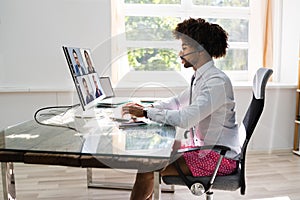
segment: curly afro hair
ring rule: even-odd
[[[196,19],[190,18],[186,20],[185,20],[177,25],[177,26],[173,32],[174,37],[177,39],[183,39],[183,36],[186,40],[188,38],[192,39],[204,47],[206,51],[210,54],[211,57],[217,58],[222,57],[226,55],[226,50],[228,47],[228,34],[222,27],[217,24],[214,24],[207,22],[203,19],[200,18]]]

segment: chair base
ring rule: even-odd
[[[213,192],[212,191],[208,191],[206,194],[206,200],[213,200]]]

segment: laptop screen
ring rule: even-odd
[[[112,87],[112,85],[109,77],[99,77],[101,87],[103,88],[104,93],[106,96],[106,98],[113,97],[115,96],[114,91]]]
[[[82,106],[83,110],[86,110],[94,105],[105,97],[103,90],[100,83],[99,77],[96,71],[92,60],[91,53],[90,49],[83,48],[67,47],[63,47],[63,50],[74,82],[78,95],[80,102]]]

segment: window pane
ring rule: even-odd
[[[243,19],[214,19],[210,18],[212,19],[208,19],[209,22],[219,24],[222,28],[228,32],[229,36],[229,41],[232,42],[248,42],[248,36],[249,24],[249,20]]]
[[[222,70],[248,70],[248,50],[246,49],[229,49],[227,52],[226,56],[223,58],[215,60],[215,66]]]
[[[160,17],[132,16],[128,16],[126,17],[125,18],[125,24],[126,38],[127,40],[138,41],[159,41],[174,40],[173,36],[171,32],[176,26],[180,21],[180,19],[179,18],[171,17]]]
[[[193,0],[193,3],[196,5],[213,6],[226,7],[224,6],[235,7],[249,7],[249,0]]]
[[[181,0],[125,0],[125,3],[132,4],[180,4],[181,2]]]
[[[180,69],[180,64],[178,61],[178,54],[179,53],[174,50],[170,49],[152,48],[128,48],[128,60],[129,64],[134,70],[139,71],[179,71]]]

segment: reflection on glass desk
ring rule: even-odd
[[[49,152],[72,153],[80,153],[83,142],[83,138],[75,132],[69,129],[63,128],[59,128],[46,126],[42,126],[38,124],[34,121],[29,121],[22,123],[15,126],[9,127],[4,130],[0,132],[0,151],[8,151],[41,152]]]
[[[138,126],[127,126],[119,129],[120,122],[112,121],[113,113],[113,109],[102,109],[99,115],[94,118],[78,118],[74,117],[74,112],[59,114],[53,116],[44,114],[39,116],[39,121],[45,125],[39,124],[33,120],[9,127],[0,132],[0,151],[7,151],[34,152],[69,154],[115,157],[114,158],[118,157],[170,159],[171,154],[176,132],[175,127],[154,123],[149,121],[146,125]],[[68,128],[58,127],[54,125],[74,127],[77,131]]]
[[[164,126],[157,124],[150,124],[136,127],[128,127],[123,129],[119,129],[116,127],[111,128],[110,131],[105,134],[92,133],[82,136],[85,140],[82,153],[89,153],[95,155],[118,155],[135,156],[142,157],[140,156],[149,157],[169,158],[174,140],[175,134],[174,128],[169,126]]]

